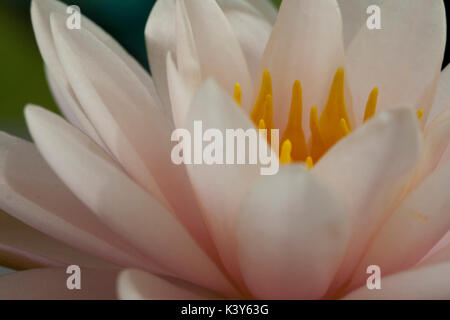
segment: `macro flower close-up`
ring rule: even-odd
[[[0,131],[0,226],[0,264],[15,271],[0,277],[0,299],[140,299],[163,300],[247,299],[282,300],[321,299],[450,299],[450,70],[443,65],[447,31],[445,6],[442,0],[283,0],[279,9],[267,0],[157,0],[146,23],[145,35],[150,73],[124,47],[84,14],[79,28],[71,28],[70,7],[56,0],[32,0],[31,21],[48,83],[61,114],[30,104],[22,107],[32,142]],[[68,290],[69,265],[81,269],[81,290]],[[251,156],[254,143],[260,156]],[[238,132],[245,134],[243,142],[238,141]]]

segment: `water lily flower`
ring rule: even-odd
[[[0,137],[0,207],[9,214],[0,216],[0,263],[21,271],[0,277],[0,298],[114,298],[133,299],[197,299],[220,298],[301,299],[450,298],[450,255],[450,241],[445,235],[450,229],[450,150],[450,69],[441,70],[446,37],[445,7],[442,0],[284,0],[278,13],[269,2],[258,0],[158,0],[151,14],[145,31],[152,77],[112,38],[84,16],[80,31],[66,28],[66,6],[54,0],[33,0],[31,8],[32,23],[45,65],[49,83],[65,119],[37,106],[26,106],[25,115],[34,144],[2,133]],[[256,165],[175,165],[171,160],[171,134],[175,128],[190,128],[195,120],[201,120],[205,127],[222,130],[234,128],[280,129],[280,171],[274,176],[261,176]],[[82,290],[67,290],[65,266],[72,264],[81,266]],[[380,6],[382,29],[367,29],[367,6],[375,4]],[[381,268],[381,290],[369,290],[366,284],[369,266]]]

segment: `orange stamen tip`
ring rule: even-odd
[[[417,116],[419,120],[421,120],[423,116],[424,112],[422,109],[419,109],[417,112]]]
[[[284,141],[281,148],[280,163],[284,164],[288,164],[292,162],[292,156],[291,158],[292,148],[292,144],[290,140],[288,139]]]
[[[238,82],[235,84],[234,91],[234,99],[237,104],[240,105],[242,104],[242,90],[240,85]]]
[[[312,169],[314,165],[312,157],[308,156],[305,163],[307,168],[310,170]]]

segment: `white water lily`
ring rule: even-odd
[[[450,298],[450,265],[450,246],[444,236],[450,228],[450,169],[448,145],[450,134],[450,70],[441,71],[446,35],[445,9],[442,0],[284,0],[278,14],[268,2],[257,0],[158,0],[150,16],[146,31],[152,77],[108,35],[85,17],[80,31],[65,28],[66,6],[53,0],[33,0],[31,10],[34,29],[45,64],[50,85],[66,120],[41,108],[28,105],[25,114],[35,145],[1,133],[0,137],[0,207],[40,233],[7,216],[0,216],[0,263],[18,269],[31,269],[0,277],[0,298],[106,298],[143,299],[252,298],[270,299],[369,298]],[[278,128],[283,130],[280,173],[273,176],[260,176],[258,166],[176,166],[170,161],[172,131],[178,127],[190,127],[194,120],[201,120],[207,128]],[[67,291],[65,267],[68,263],[82,266],[83,291]],[[373,3],[379,5],[382,13],[382,30],[369,30],[366,26],[366,8]],[[382,290],[366,289],[367,269],[371,264],[382,268]]]

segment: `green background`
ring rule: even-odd
[[[0,67],[0,130],[29,139],[23,115],[23,109],[27,102],[43,106],[56,112],[57,108],[48,88],[45,78],[42,61],[34,38],[29,11],[30,0],[0,0]],[[155,0],[63,0],[68,4],[80,6],[82,13],[90,18],[111,34],[144,66],[148,69],[148,65],[145,48],[144,31],[146,22]],[[279,4],[280,0],[271,0]]]

